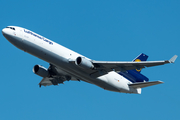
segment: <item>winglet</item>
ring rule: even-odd
[[[174,63],[176,59],[176,58],[179,56],[175,55],[169,60],[170,63]]]

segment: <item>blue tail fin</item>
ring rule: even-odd
[[[140,73],[141,71],[141,69],[135,69],[133,70],[129,70],[125,72],[120,72],[119,74],[126,78],[132,82],[135,83],[136,82],[140,82],[149,81],[149,79],[145,76]],[[133,61],[135,62],[146,61],[148,58],[148,56],[142,53],[140,55],[136,57]]]
[[[148,58],[148,56],[143,53],[140,54],[140,55],[136,57],[133,61],[134,62],[146,61]],[[141,72],[141,69],[134,69],[138,72]]]
[[[145,61],[149,58],[148,57],[146,54],[142,53],[140,55],[136,57],[133,61],[135,62],[138,61],[136,62],[141,61]]]

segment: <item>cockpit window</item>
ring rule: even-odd
[[[15,30],[15,28],[13,27],[5,27],[7,28],[11,28],[9,29]]]

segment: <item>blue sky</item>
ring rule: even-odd
[[[148,60],[160,60],[169,59],[175,54],[180,55],[180,6],[180,1],[176,0],[160,0],[158,1],[154,0],[150,1],[136,0],[123,1],[117,0],[112,1],[104,0],[93,0],[89,1],[77,0],[62,1],[58,0],[51,1],[45,0],[33,0],[29,1],[19,0],[2,0],[0,6],[0,28],[2,29],[9,25],[20,26],[29,29],[62,45],[90,58],[95,60],[126,61],[130,61],[142,52],[150,56]],[[148,77],[151,81],[156,80],[161,80],[165,83],[160,85],[144,88],[141,95],[117,93],[104,90],[94,85],[83,82],[77,82],[71,81],[67,82],[63,85],[38,88],[38,84],[42,78],[33,73],[32,69],[35,64],[39,64],[48,67],[49,64],[16,48],[4,38],[1,33],[0,38],[1,42],[0,47],[1,62],[0,107],[0,119],[5,120],[10,120],[14,119],[23,120],[55,119],[72,120],[70,119],[87,120],[97,119],[100,120],[107,120],[111,119],[116,120],[122,119],[155,120],[163,119],[168,120],[180,120],[179,110],[180,104],[180,88],[179,69],[180,63],[178,58],[175,64],[172,64],[144,69],[142,73]]]

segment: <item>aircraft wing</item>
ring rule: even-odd
[[[104,69],[108,71],[113,71],[111,70],[120,71],[124,71],[128,70],[137,69],[139,70],[146,67],[150,67],[154,66],[163,65],[169,63],[174,63],[177,57],[177,55],[174,55],[170,60],[158,61],[149,61],[133,62],[126,62],[116,61],[118,62],[114,61],[92,61],[92,62],[96,67],[98,69]]]
[[[66,82],[66,80],[64,76],[61,76],[57,77],[44,77],[39,84],[40,88],[42,84],[44,86],[57,85],[64,82],[65,80]]]
[[[53,82],[53,78],[50,78],[46,77],[44,78],[43,78],[39,84],[40,88],[42,86],[40,85],[47,86],[53,85],[52,80]]]
[[[53,65],[51,63],[48,69],[48,70],[51,74],[51,76],[45,77],[43,78],[39,84],[40,88],[43,84],[43,86],[47,86],[54,85],[63,84],[64,81],[75,80],[75,81],[79,81],[77,78],[71,75],[70,75],[67,73],[63,71],[55,66]]]

